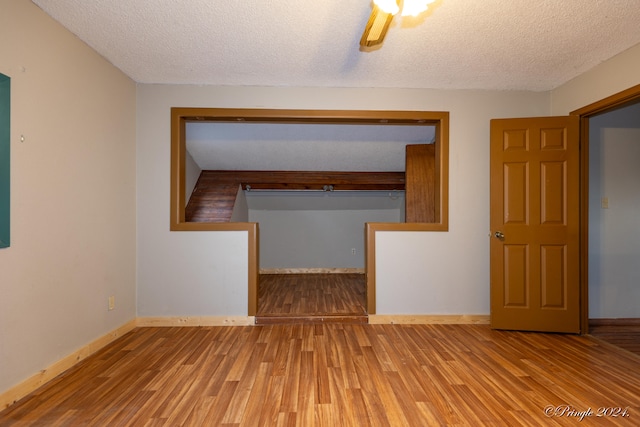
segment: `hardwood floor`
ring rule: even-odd
[[[640,424],[640,357],[586,336],[494,331],[485,325],[390,325],[326,324],[318,325],[275,325],[224,327],[137,328],[1,413],[0,426],[406,426],[471,426],[610,425],[633,426]],[[580,421],[579,413],[590,409],[592,413]],[[562,411],[566,404],[575,412]]]
[[[640,319],[591,319],[589,327],[589,334],[602,340],[636,354],[640,356]]]
[[[258,311],[256,317],[256,324],[295,323],[325,323],[330,322],[353,323],[367,323],[367,314],[365,308],[365,281],[364,274],[266,274],[260,276],[258,295]]]

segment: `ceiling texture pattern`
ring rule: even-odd
[[[187,0],[31,0],[137,83],[234,86],[359,87],[549,91],[640,42],[640,0],[438,0],[419,18],[395,17],[381,46],[363,51],[358,44],[373,7],[370,0]],[[191,127],[188,149],[201,168],[236,170],[396,171],[404,169],[404,144],[432,142],[433,128],[420,127],[392,135],[375,127],[351,127],[348,133],[327,128],[284,129],[276,126],[214,125]]]
[[[37,5],[134,80],[141,83],[252,86],[329,87],[373,87],[549,91],[640,42],[640,0],[437,0],[424,15],[417,18],[395,17],[383,44],[372,51],[361,51],[359,41],[372,9],[370,0],[249,0],[239,1],[217,0],[32,0]]]

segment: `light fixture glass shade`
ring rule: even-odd
[[[373,0],[374,4],[382,10],[383,12],[388,13],[394,15],[399,12],[399,7],[396,0]]]
[[[404,0],[403,5],[401,16],[417,16],[428,9],[428,4],[432,3],[436,0]]]

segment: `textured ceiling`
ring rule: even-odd
[[[380,49],[367,52],[359,50],[359,40],[371,11],[370,0],[252,0],[236,1],[204,0],[32,0],[40,7],[137,82],[143,83],[328,87],[384,87],[460,89],[551,90],[605,60],[640,42],[640,0],[438,0],[423,17],[413,19],[396,17]]]
[[[138,83],[314,87],[384,87],[548,91],[640,42],[640,0],[437,0],[421,18],[394,18],[384,43],[377,50],[361,51],[359,41],[372,9],[370,0],[187,0],[31,0]],[[416,136],[352,128],[350,133],[333,129],[264,127],[260,128],[218,126],[192,129],[187,145],[196,162],[204,169],[317,170],[403,170],[405,143],[416,143]],[[421,142],[432,137],[420,135]]]

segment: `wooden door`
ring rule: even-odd
[[[580,333],[579,198],[579,117],[571,116],[521,119],[500,119],[491,121],[491,141],[490,226],[491,327],[497,329]]]

